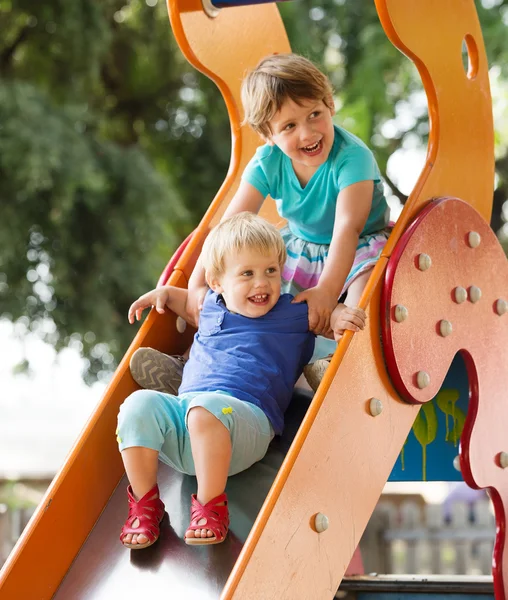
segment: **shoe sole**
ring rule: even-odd
[[[142,388],[177,395],[182,378],[183,364],[180,371],[171,358],[156,350],[143,348],[137,350],[133,355],[130,362],[130,368],[132,377]]]

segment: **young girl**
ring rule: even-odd
[[[278,54],[264,58],[244,79],[242,90],[245,120],[265,141],[245,169],[239,188],[227,209],[224,218],[243,211],[257,213],[268,195],[274,199],[280,216],[287,220],[287,226],[281,231],[286,247],[288,256],[283,272],[282,290],[295,296],[294,302],[307,302],[309,312],[309,327],[315,334],[340,339],[343,330],[331,330],[330,323],[331,312],[357,305],[370,273],[387,241],[389,212],[378,167],[372,153],[360,139],[333,123],[334,108],[333,93],[329,80],[309,60],[294,54]],[[133,359],[133,377],[145,388],[148,382],[142,375],[147,369],[139,369],[139,364],[148,361],[167,375],[166,383],[176,386],[181,368],[174,357],[166,357],[152,350],[140,349]],[[188,285],[187,312],[197,320],[207,288],[202,267],[199,260]],[[334,351],[336,343],[319,336],[313,359],[326,357]],[[344,304],[338,304],[339,299],[345,295]],[[322,363],[318,368],[322,376]]]

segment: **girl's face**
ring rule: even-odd
[[[288,98],[269,123],[272,133],[268,141],[276,145],[291,159],[295,172],[302,183],[306,184],[316,170],[327,160],[334,141],[334,130],[332,117],[334,113],[333,109],[328,108],[322,100],[304,100],[300,105]]]

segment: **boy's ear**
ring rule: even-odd
[[[223,289],[220,283],[219,278],[215,275],[211,275],[210,273],[206,272],[205,274],[205,278],[208,285],[210,289],[212,289],[215,293],[220,294],[222,293]]]

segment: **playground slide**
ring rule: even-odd
[[[376,0],[381,22],[392,42],[417,64],[428,97],[431,126],[427,162],[361,299],[369,317],[369,328],[358,336],[346,333],[279,470],[282,453],[271,454],[251,471],[230,480],[233,522],[231,534],[224,544],[211,548],[187,548],[181,540],[192,481],[161,471],[164,498],[170,512],[170,521],[165,521],[161,542],[150,550],[128,553],[116,539],[125,515],[123,472],[114,437],[119,404],[136,388],[127,369],[133,350],[142,345],[179,353],[191,342],[192,331],[177,332],[174,315],[149,315],[121,363],[107,391],[0,575],[0,600],[122,597],[125,593],[159,591],[176,598],[285,599],[333,598],[418,411],[437,391],[455,352],[466,348],[473,409],[466,424],[461,466],[469,484],[492,488],[500,528],[496,548],[495,590],[497,600],[508,598],[503,572],[508,574],[504,521],[508,494],[500,462],[502,435],[500,414],[508,408],[500,392],[508,369],[504,342],[508,336],[499,301],[507,285],[506,262],[488,229],[494,168],[492,119],[486,57],[473,0]],[[169,283],[185,287],[207,229],[219,219],[238,184],[239,174],[259,141],[240,125],[239,85],[245,69],[270,52],[288,51],[288,41],[275,5],[235,7],[208,17],[197,0],[176,0],[169,3],[171,23],[180,47],[190,62],[217,82],[228,107],[233,132],[232,163],[226,180],[193,237],[173,265]],[[470,286],[482,278],[484,302],[467,301],[457,322],[475,336],[448,337],[444,347],[436,330],[436,308],[456,314],[450,304],[452,276]],[[440,270],[425,270],[427,297],[416,296],[414,251],[442,259]],[[484,271],[477,271],[474,260],[461,280],[465,244],[472,229],[481,231],[481,244],[474,251]],[[406,349],[426,330],[435,332],[415,354],[429,363],[414,366]],[[393,303],[411,306],[406,328],[396,328]],[[460,50],[463,40],[467,45],[470,67],[464,72]],[[429,382],[422,386],[415,384],[415,370],[428,372]],[[277,220],[272,202],[262,212],[268,219]],[[326,515],[327,528],[316,529],[316,515]],[[437,221],[450,237],[433,236]],[[488,352],[491,337],[497,340],[492,358]],[[261,39],[247,33],[264,31]],[[449,199],[431,203],[431,199],[445,196]]]

